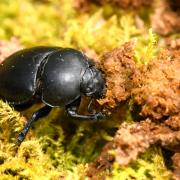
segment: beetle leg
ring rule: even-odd
[[[18,111],[22,111],[27,109],[32,106],[33,103],[27,103],[25,104],[13,105],[14,109]]]
[[[104,116],[101,112],[100,112],[93,114],[85,115],[81,115],[77,113],[78,109],[80,104],[81,98],[78,98],[77,100],[70,104],[71,105],[66,106],[67,113],[72,117],[79,118],[83,120],[99,120],[105,117]]]
[[[93,98],[91,98],[90,103],[89,101],[88,108],[87,109],[89,113],[92,113],[94,111],[91,109],[92,101],[93,103]]]
[[[83,120],[100,120],[104,118],[104,115],[100,112],[94,114],[86,115],[82,115],[78,114],[75,110],[74,112],[74,109],[68,108],[67,110],[68,114],[72,117],[79,118]]]
[[[51,111],[52,107],[50,107],[46,105],[47,106],[45,106],[41,108],[37,111],[33,113],[31,118],[27,123],[21,132],[18,137],[18,138],[17,142],[19,146],[25,138],[25,137],[29,130],[32,126],[33,122],[37,121],[40,118],[45,116]]]

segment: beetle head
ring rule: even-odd
[[[81,92],[86,96],[90,96],[95,98],[98,99],[103,97],[105,93],[105,82],[100,71],[98,69],[97,70],[95,66],[90,66],[92,67],[87,68],[82,78],[81,85]]]

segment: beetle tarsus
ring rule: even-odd
[[[25,133],[22,131],[19,135],[17,139],[17,144],[20,145],[23,141],[24,140],[27,133]]]
[[[94,119],[96,120],[100,120],[105,118],[105,115],[101,112],[99,112],[93,115],[95,116]]]

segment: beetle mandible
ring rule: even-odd
[[[94,63],[85,55],[79,51],[71,48],[49,47],[39,46],[21,50],[9,56],[5,60],[0,66],[0,97],[11,105],[18,106],[30,104],[40,99],[45,105],[34,113],[32,115],[18,137],[18,144],[21,144],[33,123],[49,113],[53,107],[65,107],[69,115],[73,117],[90,120],[97,120],[104,117],[101,112],[86,115],[82,115],[77,113],[80,103],[82,95],[97,99],[102,98],[105,91],[105,82],[100,71],[96,68]]]

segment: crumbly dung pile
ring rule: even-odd
[[[129,98],[133,99],[134,107],[138,106],[140,110],[141,119],[145,119],[131,124],[125,123],[119,126],[118,130],[112,141],[111,141],[105,145],[99,157],[89,167],[87,173],[89,177],[94,178],[103,172],[103,171],[111,169],[114,163],[115,162],[122,166],[126,166],[131,162],[137,159],[138,155],[144,152],[153,145],[159,145],[165,149],[169,150],[175,153],[180,152],[180,75],[180,50],[164,50],[157,59],[152,60],[148,65],[144,65],[138,68],[133,64],[133,51],[131,43],[127,43],[119,49],[116,49],[104,55],[101,67],[104,71],[107,81],[107,89],[106,98],[100,101],[104,105],[112,105],[114,107],[121,102]],[[177,158],[173,158],[174,164],[174,171],[177,172],[178,166]],[[131,86],[126,87],[126,83]]]
[[[145,117],[150,117],[156,120],[161,120],[161,118],[170,116],[180,112],[180,75],[179,77],[180,71],[180,51],[165,51],[161,54],[159,58],[151,61],[147,66],[143,66],[140,70],[139,75],[134,78],[134,83],[137,87],[133,89],[132,93],[134,100],[134,102],[141,106],[141,115]]]
[[[134,60],[134,53],[133,49],[134,47],[134,43],[132,42],[128,42],[130,43],[125,43],[122,47],[115,49],[109,52],[104,54],[101,58],[100,68],[105,74],[106,84],[107,88],[106,95],[104,99],[98,101],[101,105],[105,106],[108,108],[114,108],[121,102],[126,100],[130,96],[133,85],[132,78],[136,72],[137,71],[136,66]]]
[[[111,142],[107,143],[103,149],[101,154],[94,163],[91,164],[87,173],[90,177],[96,176],[99,173],[106,169],[111,169],[114,162],[116,162],[120,165],[122,166],[126,166],[131,162],[137,159],[138,155],[141,153],[145,152],[150,146],[154,144],[158,144],[165,148],[175,151],[179,152],[180,150],[180,128],[176,131],[173,130],[164,124],[157,124],[153,122],[149,119],[146,119],[146,120],[136,123],[130,125],[125,123],[121,125],[116,134]],[[175,167],[177,166],[178,162],[175,161]],[[178,116],[179,121],[180,120],[180,116]]]

